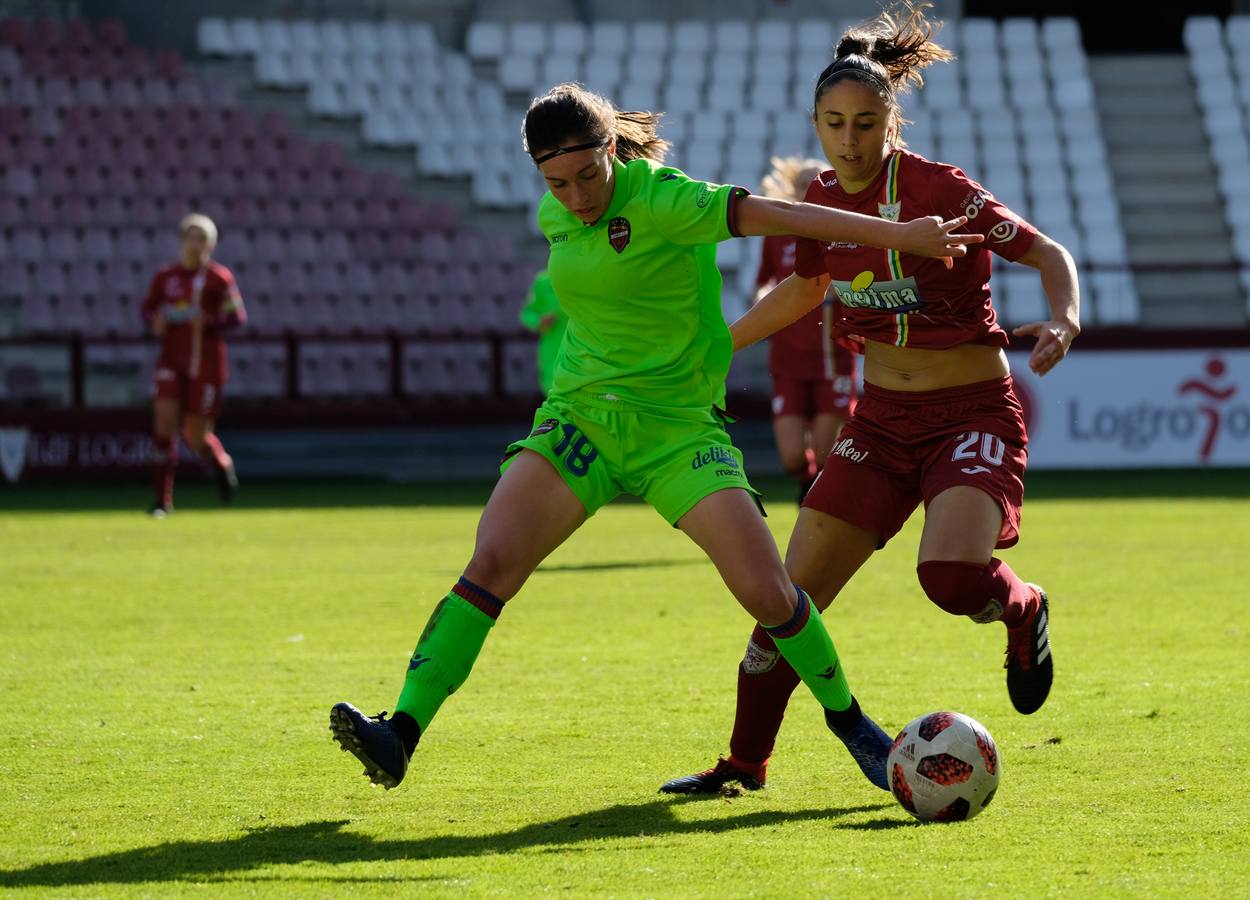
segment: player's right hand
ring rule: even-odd
[[[163,335],[166,329],[166,320],[163,312],[157,312],[153,317],[151,321],[151,328],[154,334],[159,337]]]
[[[942,258],[947,268],[953,267],[953,258],[965,256],[967,252],[967,245],[984,242],[984,235],[972,233],[954,233],[969,221],[965,215],[944,222],[939,216],[926,216],[903,223],[904,234],[899,249],[915,255]]]

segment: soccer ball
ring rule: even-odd
[[[887,763],[891,789],[898,802],[917,819],[924,821],[958,821],[972,818],[990,803],[999,783],[1002,768],[996,744],[984,726],[968,716],[953,712],[934,712],[916,718],[901,731],[892,744]]]

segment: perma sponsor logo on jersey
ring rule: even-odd
[[[863,272],[850,282],[834,281],[833,285],[843,306],[849,308],[879,309],[893,313],[912,312],[923,308],[923,301],[919,293],[915,279],[913,276],[882,282],[875,281],[871,272]]]

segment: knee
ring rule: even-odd
[[[798,477],[807,474],[809,466],[808,458],[802,453],[783,453],[779,456],[784,472],[791,477]]]
[[[500,599],[505,601],[511,598],[530,573],[521,571],[518,562],[509,555],[505,547],[491,543],[477,545],[463,575],[470,581],[488,591]]]
[[[788,579],[779,579],[762,577],[755,580],[747,589],[741,599],[744,606],[760,624],[770,627],[786,623],[794,616],[798,594],[795,587]]]
[[[989,598],[983,584],[985,566],[978,563],[938,561],[926,561],[917,566],[918,579],[928,598],[936,605],[945,611],[954,615],[975,616],[983,611]]]

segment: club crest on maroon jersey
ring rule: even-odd
[[[608,235],[610,244],[618,254],[622,253],[629,243],[631,238],[631,225],[628,219],[624,217],[615,217],[608,222]]]
[[[898,222],[901,209],[901,202],[893,203],[878,203],[879,216],[884,219],[894,222]]]

